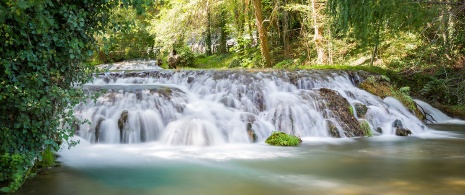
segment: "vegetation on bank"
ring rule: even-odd
[[[287,134],[283,132],[279,131],[274,131],[265,141],[265,143],[275,146],[297,146],[302,142],[301,138],[293,135]]]
[[[57,151],[63,142],[68,142],[71,146],[77,143],[68,139],[75,133],[71,125],[74,121],[72,108],[86,97],[81,89],[74,87],[89,82],[92,78],[92,74],[96,71],[95,67],[83,62],[87,61],[95,51],[97,41],[95,36],[102,35],[105,30],[112,30],[118,33],[120,24],[110,20],[112,10],[118,7],[126,8],[132,3],[143,3],[143,1],[107,1],[103,0],[87,1],[57,1],[53,0],[33,1],[18,1],[8,0],[0,2],[0,123],[0,192],[12,192],[18,189],[27,177],[31,176],[41,163],[45,166],[50,166],[53,161],[53,151]]]

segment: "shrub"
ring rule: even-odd
[[[301,138],[296,136],[287,134],[283,132],[275,131],[274,131],[271,136],[270,136],[266,139],[265,143],[276,146],[295,146],[299,145],[302,141]]]

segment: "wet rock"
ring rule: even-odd
[[[365,136],[371,137],[373,134],[370,127],[368,122],[365,120],[361,120],[359,121],[360,123],[360,127],[364,133]]]
[[[123,132],[125,128],[128,124],[127,125],[128,116],[128,112],[129,111],[125,110],[121,113],[119,120],[118,121],[118,127],[120,131],[120,138],[121,142],[123,138]]]
[[[354,116],[350,111],[349,107],[351,107],[348,101],[337,92],[333,90],[325,88],[321,88],[319,91],[321,96],[326,102],[325,107],[332,112],[326,117],[333,117],[339,124],[342,128],[344,133],[347,137],[365,136],[365,134],[360,127],[358,120]]]
[[[257,136],[255,132],[252,128],[252,124],[251,123],[247,123],[247,131],[250,141],[254,143],[257,142],[258,137]]]
[[[193,80],[194,82],[194,77],[189,76],[187,79],[187,83],[189,83],[190,84]]]
[[[338,130],[336,125],[332,122],[328,120],[325,122],[327,122],[328,132],[331,137],[337,138],[341,138],[340,133],[339,135],[339,130]]]
[[[395,135],[400,136],[407,136],[413,133],[408,129],[402,128],[397,127],[399,128],[396,128]]]
[[[393,127],[399,128],[403,128],[402,122],[398,119],[396,119],[392,124]]]
[[[160,96],[165,98],[166,99],[171,99],[172,92],[173,92],[171,88],[165,87],[158,89],[157,92]]]
[[[136,92],[135,90],[136,99],[140,101],[141,99],[142,101],[142,91],[141,90],[137,90]]]
[[[99,143],[100,134],[101,130],[101,125],[104,120],[105,120],[104,118],[100,118],[97,123],[95,129],[95,143]]]
[[[378,133],[382,134],[383,133],[383,129],[381,127],[377,127],[376,130]]]
[[[365,105],[361,103],[356,103],[354,104],[355,110],[356,112],[358,117],[361,118],[365,118],[365,115],[368,109],[369,108]]]

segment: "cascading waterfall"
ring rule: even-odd
[[[350,124],[341,119],[339,111],[331,108],[331,104],[323,93],[337,94],[338,101],[347,101],[354,111],[350,116],[356,121],[364,121],[368,123],[371,133],[379,135],[395,135],[395,123],[399,123],[414,134],[421,134],[428,128],[399,102],[393,98],[381,99],[357,87],[358,83],[364,79],[356,72],[330,71],[275,71],[213,70],[185,71],[153,70],[151,71],[123,73],[107,73],[96,78],[92,84],[85,84],[84,89],[91,92],[98,91],[105,92],[95,101],[89,100],[80,104],[75,108],[76,118],[80,121],[88,120],[92,123],[80,124],[76,134],[93,143],[134,143],[155,141],[169,145],[218,145],[228,143],[250,143],[266,139],[274,131],[281,131],[304,137],[343,137],[364,136],[358,132],[351,132]],[[358,110],[360,106],[365,107],[366,113],[361,114]]]

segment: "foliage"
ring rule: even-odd
[[[276,146],[295,146],[299,145],[302,141],[301,138],[296,136],[287,134],[283,132],[278,131],[274,131],[265,141],[265,143]]]
[[[50,147],[46,149],[42,152],[41,158],[38,164],[39,167],[50,167],[54,165],[55,165],[55,155]]]
[[[0,175],[0,182],[8,182],[8,186],[5,186],[0,189],[0,191],[5,192],[12,192],[19,188],[24,182],[29,170],[32,166],[33,158],[34,154],[30,153],[16,153],[12,154],[8,153],[3,153],[0,157],[0,166],[1,170]]]
[[[116,62],[130,59],[143,58],[154,58],[158,53],[154,47],[155,42],[155,37],[149,33],[149,24],[145,19],[151,16],[145,12],[141,13],[135,7],[131,6],[127,7],[117,7],[112,9],[109,20],[118,25],[107,28],[118,28],[118,31],[107,29],[106,33],[97,37],[99,45],[103,45],[103,47],[95,54],[93,58],[101,63]]]
[[[193,65],[194,63],[194,53],[189,49],[191,48],[185,47],[181,47],[176,49],[178,53],[177,54],[179,57],[179,61],[178,65],[181,67],[189,67]]]
[[[40,1],[19,1],[8,0],[0,2],[0,55],[0,106],[0,125],[0,152],[2,159],[1,180],[7,183],[8,187],[1,189],[5,191],[13,191],[18,188],[35,162],[47,147],[57,151],[62,141],[66,141],[74,133],[70,125],[73,121],[72,107],[84,98],[82,91],[78,86],[89,81],[95,68],[82,62],[90,57],[95,49],[95,35],[101,34],[105,29],[110,17],[110,10],[117,6],[128,6],[130,2],[136,3],[141,1],[109,1],[103,0],[89,1],[85,0],[69,1],[46,0]],[[70,145],[76,144],[71,141]]]

